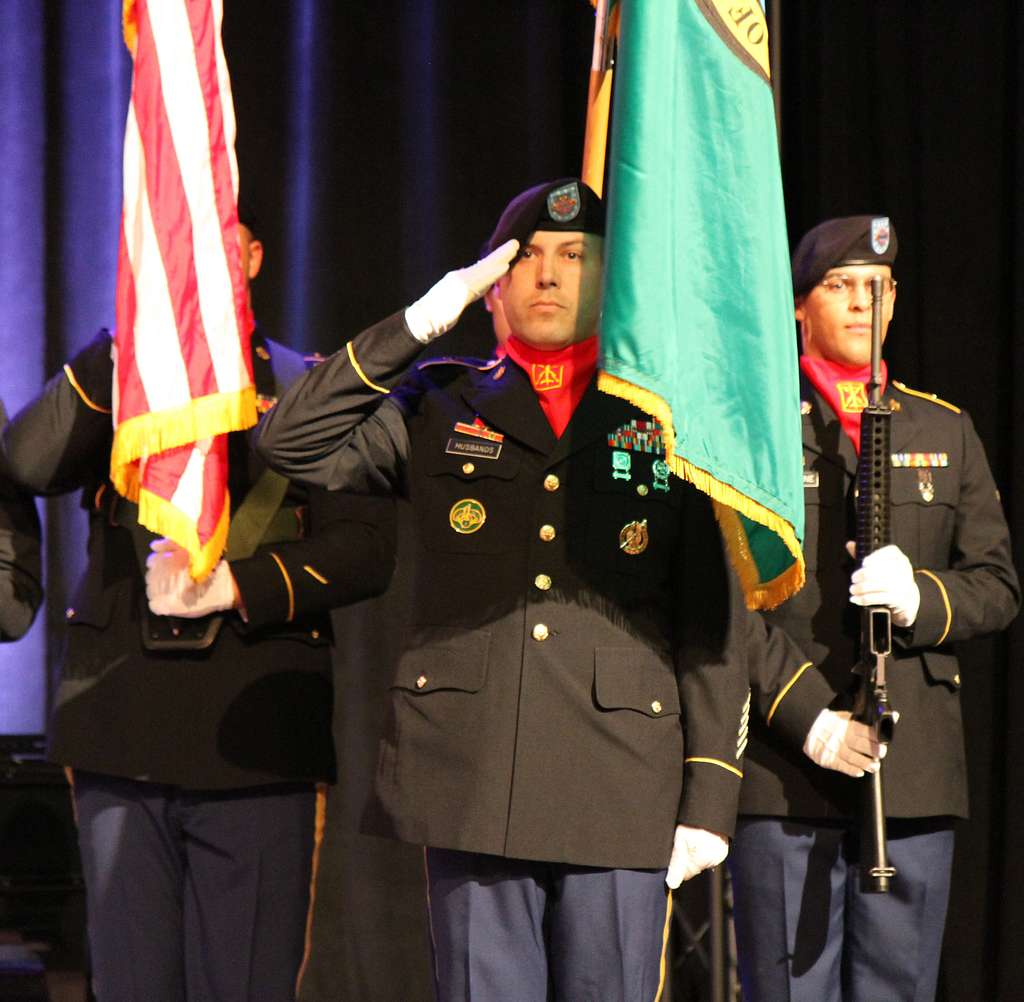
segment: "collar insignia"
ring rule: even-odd
[[[866,408],[868,403],[865,385],[858,381],[841,381],[835,384],[840,396],[840,406],[845,413],[860,413]]]
[[[535,363],[531,365],[531,382],[536,391],[543,392],[560,389],[564,382],[564,365],[541,364]]]

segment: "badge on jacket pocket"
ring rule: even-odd
[[[459,534],[471,534],[477,532],[484,524],[486,520],[486,512],[482,503],[475,499],[469,498],[457,501],[450,510],[449,517],[450,527]]]

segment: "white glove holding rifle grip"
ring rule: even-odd
[[[155,615],[197,618],[236,607],[240,604],[237,587],[227,561],[221,560],[210,574],[201,582],[194,581],[190,573],[188,552],[169,539],[163,538],[151,543],[151,553],[146,562],[146,593],[150,609]]]
[[[823,709],[810,728],[803,746],[804,753],[817,765],[860,779],[866,772],[876,773],[887,751],[887,746],[875,740],[872,730],[866,724],[852,720],[850,711],[835,711]]]
[[[426,343],[453,327],[467,306],[484,295],[499,278],[506,273],[519,248],[519,241],[511,239],[474,264],[448,273],[423,296],[406,309],[405,320],[410,331],[418,341]]]
[[[891,610],[893,624],[902,627],[912,626],[918,613],[920,602],[920,591],[915,579],[913,568],[907,556],[896,545],[886,545],[865,556],[859,568],[851,575],[850,601],[859,606],[888,606]],[[848,549],[855,544],[847,543]]]
[[[678,825],[675,831],[673,848],[665,880],[668,887],[673,890],[679,887],[682,882],[690,879],[706,869],[715,867],[726,858],[729,846],[728,840],[722,835],[705,829]]]

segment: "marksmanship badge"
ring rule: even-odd
[[[646,518],[645,520],[628,522],[620,531],[619,538],[619,546],[621,551],[629,555],[637,555],[642,553],[648,548],[649,538]]]

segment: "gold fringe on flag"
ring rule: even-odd
[[[802,549],[791,524],[774,512],[675,452],[676,439],[671,406],[659,395],[601,369],[598,375],[598,389],[608,394],[630,402],[656,419],[662,426],[665,438],[666,461],[674,473],[711,498],[730,559],[740,580],[748,609],[772,609],[800,590],[805,580],[805,568]],[[782,540],[795,562],[773,580],[762,582],[744,530],[737,514],[741,514],[774,532]]]
[[[138,482],[131,470],[140,459],[232,431],[244,430],[253,426],[258,419],[255,387],[249,386],[238,392],[214,394],[196,399],[178,409],[140,414],[119,424],[115,431],[111,455],[110,478],[118,492],[131,501],[138,501]]]
[[[154,532],[172,539],[190,554],[190,571],[194,580],[201,581],[207,577],[219,561],[227,544],[230,522],[230,498],[225,494],[224,504],[215,529],[204,546],[200,543],[196,523],[166,499],[145,489],[139,490],[136,483],[137,502],[139,507],[139,522]]]
[[[123,34],[126,45],[134,60],[136,52],[138,33],[138,13],[136,7],[136,0],[123,0],[122,11],[122,22]]]

